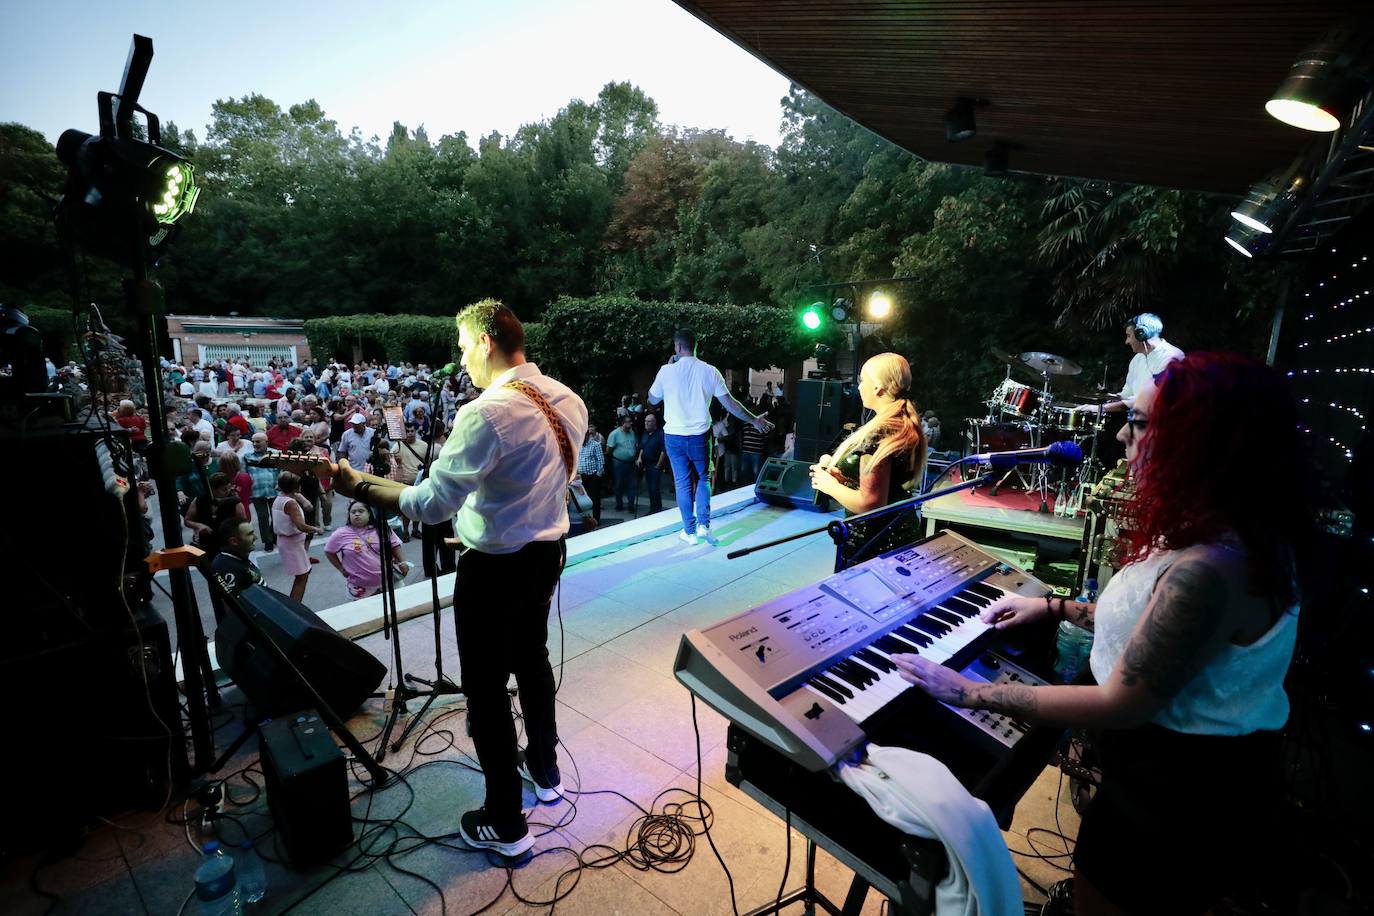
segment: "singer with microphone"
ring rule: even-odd
[[[1140,390],[1118,436],[1138,485],[1126,533],[1129,559],[1094,603],[1049,598],[1003,597],[982,611],[982,620],[1000,629],[1047,618],[1065,619],[1095,631],[1089,666],[1096,683],[1036,686],[982,683],[916,654],[893,655],[902,677],[950,706],[998,711],[1029,723],[1100,729],[1101,785],[1082,821],[1073,857],[1075,914],[1202,914],[1225,894],[1253,883],[1264,868],[1264,845],[1279,817],[1270,806],[1280,794],[1280,731],[1288,720],[1289,700],[1283,685],[1296,645],[1301,580],[1313,514],[1302,482],[1309,479],[1293,393],[1280,373],[1248,357],[1202,352],[1169,363],[1159,383]],[[1264,499],[1274,479],[1290,482],[1281,499]],[[1263,431],[1263,460],[1256,460],[1256,436]]]
[[[832,498],[852,516],[912,497],[923,476],[928,445],[911,392],[911,370],[908,361],[897,353],[880,353],[866,361],[859,374],[859,392],[863,407],[875,415],[842,442],[833,456],[825,455],[810,469],[814,491]],[[870,547],[870,555],[919,538],[919,528],[914,512],[892,526],[884,538],[884,544]],[[850,535],[856,544],[868,541],[867,525],[860,525]],[[891,519],[879,519],[873,524],[888,525]]]

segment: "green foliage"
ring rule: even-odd
[[[385,359],[399,361],[423,362],[431,366],[440,366],[457,359],[457,334],[453,316],[444,317],[415,315],[372,315],[341,316],[306,320],[303,326],[314,358],[319,361],[336,358],[350,362],[359,357],[369,360]]]
[[[815,340],[801,334],[790,310],[766,305],[733,305],[709,303],[645,301],[616,295],[585,298],[561,298],[546,308],[537,331],[532,334],[527,324],[527,352],[542,368],[579,391],[592,412],[594,422],[604,423],[633,371],[651,369],[665,363],[671,351],[671,338],[677,327],[689,327],[696,331],[701,358],[722,368],[764,368],[796,362],[810,355]]]

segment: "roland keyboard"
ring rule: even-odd
[[[685,633],[675,661],[675,676],[686,687],[744,731],[808,771],[830,769],[866,741],[880,720],[901,712],[903,704],[935,702],[900,678],[890,656],[900,653],[916,654],[980,680],[1044,683],[1014,660],[1016,655],[997,651],[1003,635],[980,621],[981,611],[1004,594],[1043,596],[1050,590],[1025,572],[1005,564],[958,534],[946,531],[842,571],[707,628]],[[1030,726],[996,714],[942,707],[958,730],[998,754],[1015,746]]]

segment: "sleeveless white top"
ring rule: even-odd
[[[1154,723],[1185,734],[1240,735],[1261,730],[1277,730],[1286,723],[1290,703],[1282,685],[1294,652],[1297,632],[1297,606],[1288,609],[1259,640],[1245,647],[1228,642],[1174,698],[1151,719]],[[1141,615],[1149,604],[1156,583],[1178,556],[1176,551],[1159,551],[1139,562],[1128,565],[1112,577],[1096,604],[1090,666],[1098,684],[1105,684],[1119,660]]]

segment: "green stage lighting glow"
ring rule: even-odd
[[[801,317],[802,324],[808,331],[815,331],[820,328],[823,320],[817,308],[813,306],[805,310]]]

